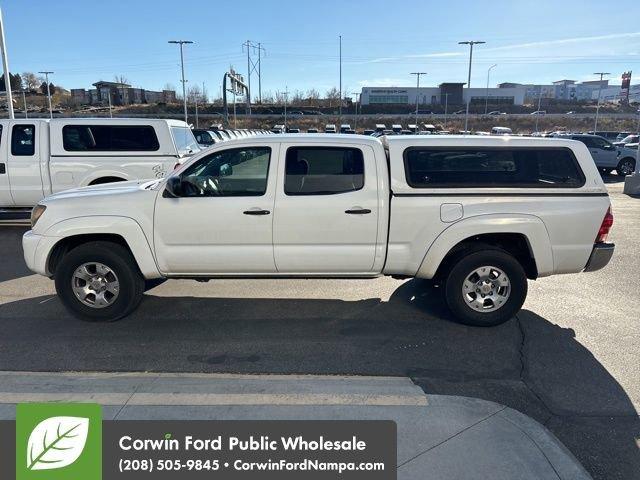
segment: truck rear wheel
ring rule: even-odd
[[[97,241],[87,243],[76,247],[63,257],[55,272],[55,284],[57,293],[65,307],[75,316],[85,321],[108,322],[120,319],[132,312],[141,301],[145,286],[145,282],[130,252],[122,246],[112,242]]]
[[[445,291],[446,301],[451,311],[459,322],[469,325],[478,326],[493,326],[501,324],[513,317],[523,305],[527,292],[527,280],[525,272],[520,263],[511,255],[503,250],[495,249],[485,249],[470,253],[460,258],[452,266],[445,281]]]

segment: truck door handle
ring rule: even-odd
[[[266,210],[258,209],[251,209],[243,212],[243,214],[248,215],[266,215],[270,214],[270,211]]]
[[[371,213],[371,210],[370,209],[358,208],[352,208],[354,209],[349,209],[344,212],[347,214],[357,214],[361,215],[363,214],[367,214]]]
[[[6,167],[5,163],[0,163],[0,174],[6,174]]]

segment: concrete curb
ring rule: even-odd
[[[173,374],[139,373],[42,373],[0,372],[0,419],[15,419],[15,404],[27,401],[85,401],[103,403],[104,418],[121,420],[182,419],[244,420],[249,419],[290,419],[345,420],[390,419],[398,424],[398,479],[464,479],[468,478],[581,480],[591,478],[568,450],[544,427],[526,415],[492,402],[467,397],[426,395],[407,377],[379,377],[291,375]]]

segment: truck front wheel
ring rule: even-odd
[[[493,326],[501,324],[513,317],[523,305],[527,292],[527,280],[525,272],[520,263],[511,255],[505,251],[496,249],[486,249],[467,254],[454,263],[448,274],[445,285],[446,301],[450,309],[457,319],[462,323],[475,326]]]
[[[96,241],[83,244],[73,249],[62,259],[55,272],[55,284],[57,293],[65,307],[75,316],[83,320],[108,322],[120,319],[132,312],[141,301],[145,286],[144,280],[130,252],[120,244],[102,241]]]

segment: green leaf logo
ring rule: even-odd
[[[38,424],[31,433],[28,440],[27,457],[27,470],[46,470],[62,468],[72,464],[79,458],[86,444],[89,428],[89,419],[81,417],[58,416],[46,419]]]

